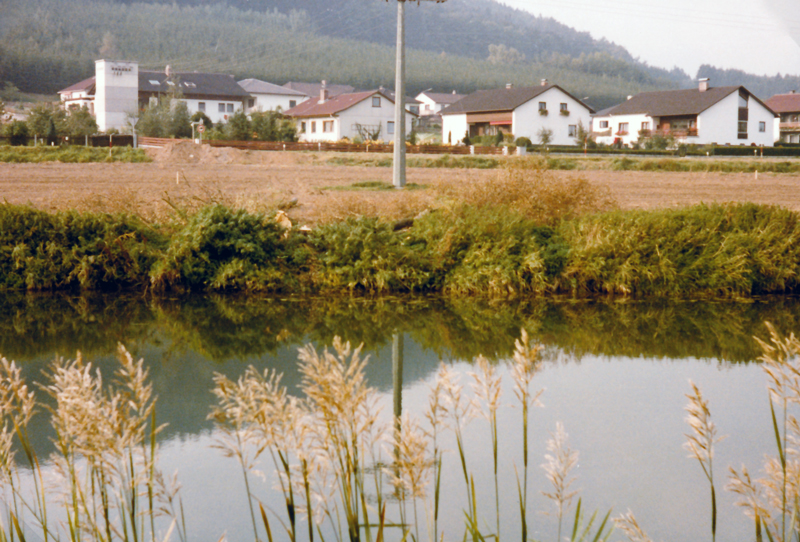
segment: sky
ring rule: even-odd
[[[758,75],[792,74],[800,76],[800,0],[504,0],[498,0],[504,4],[548,17],[581,31],[587,31],[596,39],[605,38],[626,48],[630,53],[651,65],[669,69],[677,66],[694,77],[700,64],[710,64],[718,68],[738,69]]]

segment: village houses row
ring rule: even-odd
[[[673,136],[679,143],[700,144],[772,146],[775,142],[800,143],[800,93],[780,94],[763,102],[742,86],[713,87],[708,79],[701,79],[695,89],[647,92],[632,96],[619,105],[598,112],[560,86],[544,80],[535,87],[507,87],[468,94],[423,92],[415,98],[405,98],[407,131],[411,131],[416,119],[433,115],[441,115],[443,143],[457,144],[465,138],[503,133],[538,141],[543,130],[549,133],[549,143],[555,145],[576,145],[580,126],[593,136],[598,143],[630,146],[641,137],[656,134]],[[94,76],[60,91],[62,103],[68,110],[86,106],[95,115],[100,131],[123,130],[129,125],[131,114],[169,94],[181,96],[191,113],[202,112],[214,123],[223,122],[238,111],[250,112],[279,109],[297,121],[299,139],[303,141],[324,142],[356,137],[392,140],[395,132],[394,94],[384,89],[357,91],[351,86],[320,83],[288,83],[282,86],[254,79],[236,80],[230,75],[202,73],[140,70],[136,62],[97,60]]]

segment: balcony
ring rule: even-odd
[[[687,129],[663,130],[657,130],[653,131],[649,130],[643,130],[639,133],[644,137],[660,136],[661,137],[672,137],[676,139],[684,139],[688,137],[698,137],[698,132],[697,128],[689,128]]]
[[[800,132],[800,122],[782,122],[778,125],[781,132]]]

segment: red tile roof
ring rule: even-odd
[[[362,92],[342,94],[328,98],[324,103],[320,104],[320,100],[319,96],[310,99],[286,111],[285,115],[293,117],[318,117],[335,115],[375,95],[381,96],[387,99],[389,102],[394,103],[389,97],[376,90]]]
[[[788,94],[782,94],[776,95],[770,98],[765,102],[768,107],[777,113],[787,113],[800,112],[800,93],[792,93]]]

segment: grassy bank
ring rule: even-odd
[[[142,149],[135,149],[128,147],[98,148],[79,146],[71,146],[49,147],[45,146],[25,147],[0,146],[0,163],[34,163],[51,162],[74,163],[109,162],[125,162],[132,163],[152,161]]]
[[[215,205],[165,225],[148,225],[131,216],[69,212],[52,214],[13,205],[0,205],[0,289],[15,290],[148,288],[156,290],[375,293],[423,292],[486,296],[569,294],[616,294],[638,296],[740,296],[797,292],[800,269],[800,215],[780,208],[754,205],[700,205],[680,210],[579,212],[582,201],[552,203],[548,209],[541,192],[530,200],[484,207],[465,197],[459,205],[443,206],[413,220],[413,226],[396,231],[395,222],[365,217],[327,223],[307,233],[283,230],[271,217]],[[560,214],[547,215],[554,207],[563,209]]]
[[[529,157],[465,155],[414,155],[407,158],[408,167],[420,168],[475,169],[500,169],[522,162],[537,162],[540,167],[552,170],[584,171],[589,170],[675,172],[743,173],[782,173],[791,174],[800,172],[800,160],[789,158],[779,159],[773,158],[733,157],[727,158],[701,157],[683,158],[673,157],[585,156],[546,154],[534,154]],[[383,155],[355,154],[351,153],[329,158],[324,163],[330,165],[378,167],[392,167],[391,156]]]

